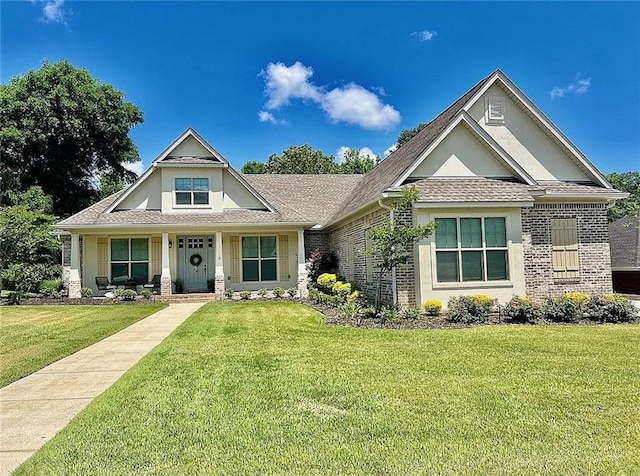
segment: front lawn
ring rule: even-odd
[[[579,326],[490,326],[459,330],[413,331],[358,329],[324,326],[318,313],[297,303],[211,303],[198,311],[18,470],[17,475],[50,474],[395,474],[640,474],[640,327],[636,325]]]
[[[62,305],[52,306],[3,306],[0,310],[0,388],[42,368],[51,363],[90,345],[165,307],[161,304],[137,305],[69,306]]]

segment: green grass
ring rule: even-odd
[[[0,310],[0,387],[4,386],[44,367],[49,364],[96,342],[165,307],[161,303],[147,305],[77,306],[3,306]]]
[[[324,326],[318,313],[295,303],[209,304],[197,312],[18,470],[18,475],[151,474],[400,474],[640,474],[640,327],[632,325],[586,326],[491,326],[460,330],[411,331],[367,330]]]

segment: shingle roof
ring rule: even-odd
[[[591,183],[579,183],[556,181],[542,181],[538,180],[537,182],[540,186],[539,188],[545,189],[548,193],[573,194],[580,194],[584,193],[595,194],[610,194],[613,192],[618,192],[617,190],[604,188],[601,186]]]
[[[406,169],[410,167],[421,153],[428,148],[466,104],[489,80],[494,73],[479,81],[478,83],[430,122],[414,137],[391,154],[365,175],[366,179],[366,186],[356,188],[345,202],[344,206],[333,216],[330,222],[337,221],[377,198],[399,178]]]
[[[468,178],[427,178],[412,183],[418,190],[421,202],[436,202],[440,203],[453,202],[532,202],[534,198],[531,193],[531,186],[522,183],[479,177],[472,177]]]
[[[345,200],[353,191],[363,179],[364,175],[343,175],[337,174],[315,175],[287,174],[248,174],[243,176],[259,193],[277,209],[295,209],[310,221],[322,225],[326,225],[332,217],[341,209]]]

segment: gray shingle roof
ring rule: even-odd
[[[345,200],[353,191],[363,179],[364,175],[343,175],[337,174],[315,175],[287,174],[248,174],[243,176],[263,197],[277,209],[295,209],[310,221],[325,226],[329,221],[341,208]]]
[[[539,181],[536,182],[541,186],[539,188],[543,189],[550,193],[583,194],[581,193],[598,194],[610,194],[613,192],[618,192],[617,190],[604,188],[601,186],[591,183],[579,183],[556,181]]]
[[[428,178],[411,183],[418,189],[421,201],[442,203],[451,202],[531,202],[535,199],[530,192],[531,186],[521,183],[502,180],[478,177],[468,178]]]

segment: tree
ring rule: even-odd
[[[248,161],[241,167],[241,172],[244,174],[266,174],[266,167],[265,163],[257,161]]]
[[[606,177],[613,186],[618,190],[630,193],[628,198],[616,201],[615,205],[609,209],[609,221],[614,221],[625,216],[636,215],[640,209],[640,172],[636,171],[627,171],[629,172],[618,173],[616,172],[608,174]]]
[[[97,195],[100,200],[105,198],[123,189],[128,184],[121,178],[114,174],[102,174],[99,181],[99,187],[97,190]]]
[[[60,243],[51,233],[56,217],[50,214],[51,208],[51,199],[45,195],[40,187],[32,187],[25,192],[19,194],[9,193],[8,197],[10,205],[0,208],[0,268],[5,269],[14,264],[23,264],[27,265],[38,264],[54,265],[59,261]]]
[[[397,141],[396,139],[397,149],[403,145],[416,135],[423,129],[427,126],[427,123],[419,123],[416,127],[408,129],[403,129],[398,136]]]
[[[310,146],[306,144],[301,146],[291,146],[287,149],[283,151],[281,155],[271,154],[268,159],[266,165],[266,173],[277,174],[318,174],[339,173],[339,167],[332,156],[325,155],[322,151],[314,149]]]
[[[351,148],[345,151],[343,161],[338,165],[342,174],[364,174],[371,170],[379,161],[377,157],[375,159],[368,155],[361,155],[359,150]]]
[[[143,122],[142,112],[134,104],[124,101],[124,94],[111,86],[93,78],[86,69],[80,69],[65,61],[53,63],[46,62],[38,69],[13,78],[10,83],[0,85],[0,151],[3,161],[0,171],[2,182],[0,194],[3,203],[7,201],[9,190],[25,191],[32,185],[40,186],[52,198],[54,213],[65,216],[84,208],[97,197],[92,181],[96,174],[107,173],[126,181],[134,180],[135,175],[122,165],[140,160],[136,146],[128,135],[131,127]]]
[[[363,252],[376,258],[377,265],[375,307],[376,313],[380,313],[381,303],[382,280],[385,274],[392,270],[396,266],[404,264],[408,261],[414,245],[419,241],[432,235],[436,226],[433,222],[425,225],[411,226],[394,223],[391,219],[387,219],[382,225],[373,228],[368,232],[371,239],[371,247]],[[412,205],[419,197],[418,190],[413,186],[404,186],[402,190],[402,196],[392,207],[395,217],[406,210],[410,210]]]

